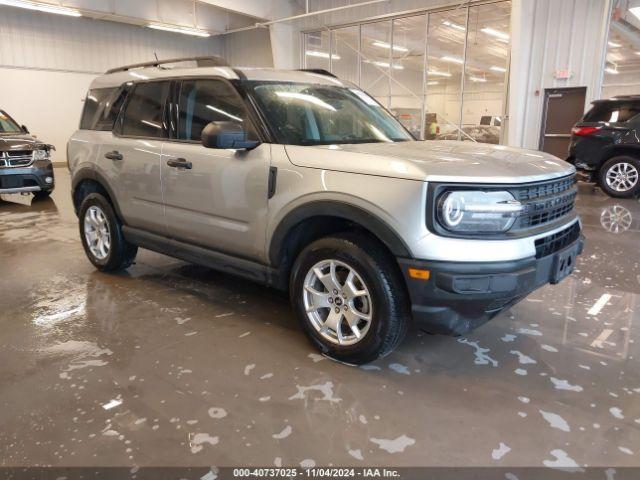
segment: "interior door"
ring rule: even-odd
[[[101,146],[99,164],[110,183],[125,221],[129,226],[164,235],[166,234],[166,226],[162,201],[161,176],[161,151],[167,129],[165,119],[165,104],[169,89],[169,81],[141,83],[135,86],[129,96],[119,123],[115,128],[116,133]]]
[[[571,135],[571,129],[582,117],[584,113],[586,94],[586,87],[578,87],[574,88],[558,88],[545,90],[543,122],[539,149],[563,159],[567,158]]]
[[[258,260],[264,257],[269,168],[270,164],[270,146],[265,143],[250,151],[205,148],[200,144],[201,132],[210,121],[233,121],[245,125],[249,122],[242,99],[231,85],[221,80],[199,79],[183,81],[179,93],[176,140],[164,143],[162,155],[162,175],[163,193],[168,233],[175,239],[221,252]]]

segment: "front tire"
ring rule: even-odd
[[[299,255],[292,269],[290,294],[292,304],[303,330],[314,345],[327,355],[343,362],[354,364],[367,363],[392,352],[401,342],[406,334],[410,317],[407,293],[400,273],[390,253],[376,241],[364,235],[348,233],[320,239],[307,246]]]
[[[618,156],[610,159],[601,166],[599,173],[599,183],[601,188],[610,196],[616,198],[628,198],[636,196],[640,193],[640,159],[629,156]]]
[[[97,269],[104,272],[111,272],[126,269],[133,263],[137,254],[137,246],[128,243],[123,236],[120,222],[111,205],[105,197],[98,193],[91,193],[83,200],[79,212],[79,224],[80,234],[85,252],[88,258]]]

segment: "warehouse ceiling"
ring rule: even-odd
[[[85,17],[144,26],[152,24],[198,29],[211,35],[221,34],[233,29],[253,25],[257,22],[272,20],[276,14],[279,17],[299,13],[302,7],[294,0],[262,0],[258,2],[246,0],[68,0],[56,2],[49,0],[11,0],[6,2],[0,1],[0,5],[8,4],[62,7],[79,13]]]

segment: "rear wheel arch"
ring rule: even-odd
[[[79,171],[74,177],[72,184],[72,198],[75,211],[77,215],[83,200],[91,193],[99,193],[104,196],[114,209],[118,217],[122,220],[121,212],[117,203],[113,192],[104,178],[94,170],[88,168]]]
[[[606,162],[612,158],[619,156],[630,156],[635,157],[640,160],[640,145],[636,146],[632,145],[615,145],[605,150],[602,155],[599,168],[603,166],[605,162]]]

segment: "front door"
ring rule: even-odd
[[[540,150],[551,154],[563,159],[567,159],[571,135],[571,129],[582,117],[584,113],[586,93],[586,87],[577,87],[575,88],[557,88],[545,90],[543,121],[540,143]]]
[[[163,197],[169,235],[177,240],[229,254],[234,254],[256,260],[264,259],[269,168],[270,164],[270,147],[267,143],[249,151],[204,148],[200,142],[202,131],[207,124],[213,121],[232,121],[244,124],[249,122],[242,99],[231,85],[221,80],[199,79],[183,81],[178,96],[177,140],[164,143],[162,154],[162,173]]]

